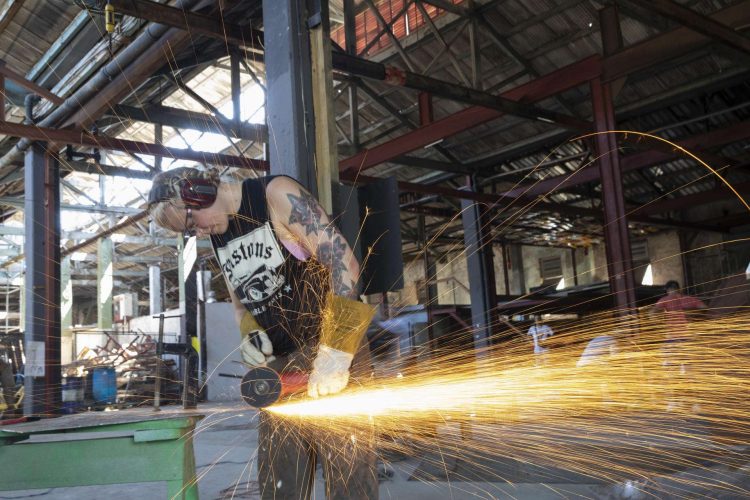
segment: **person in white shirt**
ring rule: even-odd
[[[542,354],[550,350],[542,345],[547,338],[551,337],[554,333],[551,327],[542,323],[540,315],[535,315],[534,319],[535,321],[528,331],[528,335],[532,337],[534,348],[534,354]]]

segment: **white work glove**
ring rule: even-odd
[[[308,395],[313,398],[320,396],[330,395],[338,393],[347,386],[349,378],[349,369],[354,355],[320,344],[317,355],[313,362],[313,369],[309,377],[308,386]]]
[[[242,359],[244,363],[252,367],[259,366],[264,366],[269,362],[274,360],[272,343],[264,330],[254,330],[242,335],[242,339],[240,347]]]

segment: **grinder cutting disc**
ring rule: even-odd
[[[282,385],[281,380],[277,372],[270,368],[266,367],[257,367],[249,370],[244,376],[240,385],[242,397],[247,404],[256,408],[263,408],[269,406],[278,400],[282,391]]]

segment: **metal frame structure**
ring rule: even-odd
[[[750,14],[747,1],[724,0],[717,11],[698,11],[694,1],[681,6],[669,0],[624,2],[620,13],[638,22],[639,32],[625,36],[610,6],[599,19],[589,1],[563,0],[550,9],[527,4],[527,17],[509,23],[501,1],[406,0],[391,12],[385,2],[344,0],[331,9],[344,15],[342,48],[332,41],[331,65],[336,82],[331,100],[335,118],[331,132],[338,135],[340,180],[355,185],[396,173],[402,197],[402,231],[414,240],[407,252],[431,240],[439,248],[476,240],[482,228],[480,249],[494,242],[509,249],[520,245],[561,245],[542,238],[550,227],[563,226],[554,236],[590,236],[606,242],[612,291],[621,310],[635,306],[628,236],[633,227],[726,231],[747,221],[740,216],[720,227],[711,219],[693,220],[680,214],[684,209],[720,199],[728,191],[701,176],[700,169],[669,145],[606,132],[620,126],[638,126],[636,118],[648,114],[656,123],[642,132],[658,133],[718,166],[745,191],[750,180],[744,171],[748,158],[736,145],[750,136],[750,121],[745,101],[663,120],[661,116],[687,101],[747,84],[748,25]],[[132,41],[113,36],[118,51],[89,69],[74,91],[58,94],[34,82],[42,70],[30,71],[25,77],[9,65],[0,66],[0,90],[18,82],[50,100],[34,108],[42,118],[36,126],[2,121],[0,134],[24,137],[21,141],[0,143],[0,202],[6,208],[3,219],[14,215],[22,191],[21,155],[34,140],[54,143],[61,176],[84,172],[148,179],[169,160],[181,159],[232,168],[269,171],[293,174],[315,191],[314,128],[307,31],[316,10],[301,0],[274,3],[246,0],[231,3],[184,0],[171,7],[144,0],[118,0],[112,2],[120,13],[135,17]],[[698,83],[684,78],[661,96],[639,100],[634,96],[640,82],[659,78],[655,71],[679,71],[682,66],[699,65],[707,46],[716,46],[738,63]],[[191,128],[227,136],[232,144],[226,152],[209,154],[163,146],[165,129]],[[120,222],[99,222],[99,236],[132,230],[124,257],[149,257],[156,250],[135,245],[163,241],[145,226],[142,213]],[[224,116],[190,78],[223,64],[229,69],[231,116]],[[240,122],[240,87],[247,76],[264,87],[269,111],[267,126]],[[558,15],[573,28],[532,47],[523,46],[525,32]],[[117,137],[133,120],[154,124],[153,142],[124,140]],[[148,171],[107,164],[98,158],[100,151],[122,150]],[[66,192],[82,210],[106,211],[72,182],[63,181]],[[178,88],[203,111],[177,109],[163,99]],[[144,283],[143,267],[123,259],[123,276],[132,283]],[[62,254],[82,249],[96,240],[66,242]],[[481,286],[485,305],[494,302],[494,284]],[[581,29],[572,14],[592,15],[589,30]],[[462,202],[477,213],[460,225]],[[564,54],[566,46],[587,47],[574,57]],[[691,178],[674,183],[661,171]],[[464,177],[474,176],[471,190],[462,189]],[[51,46],[49,59],[65,51]],[[13,106],[3,101],[3,119]],[[365,30],[368,18],[378,29]],[[138,155],[157,156],[148,162]],[[72,27],[64,39],[74,38]],[[505,289],[513,288],[505,275]]]

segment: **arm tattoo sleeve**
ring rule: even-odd
[[[286,194],[292,206],[288,224],[300,224],[305,230],[306,235],[323,233],[328,237],[328,241],[322,241],[318,246],[316,257],[320,263],[330,269],[334,294],[342,296],[350,296],[356,294],[355,281],[348,277],[348,269],[345,263],[347,244],[344,238],[332,224],[322,224],[323,211],[316,199],[304,191],[300,191],[300,195]]]
[[[301,191],[299,196],[290,193],[286,194],[291,203],[292,207],[289,219],[289,224],[300,224],[305,230],[306,235],[314,234],[316,235],[322,230],[327,230],[321,225],[322,210],[316,199],[308,193]]]

